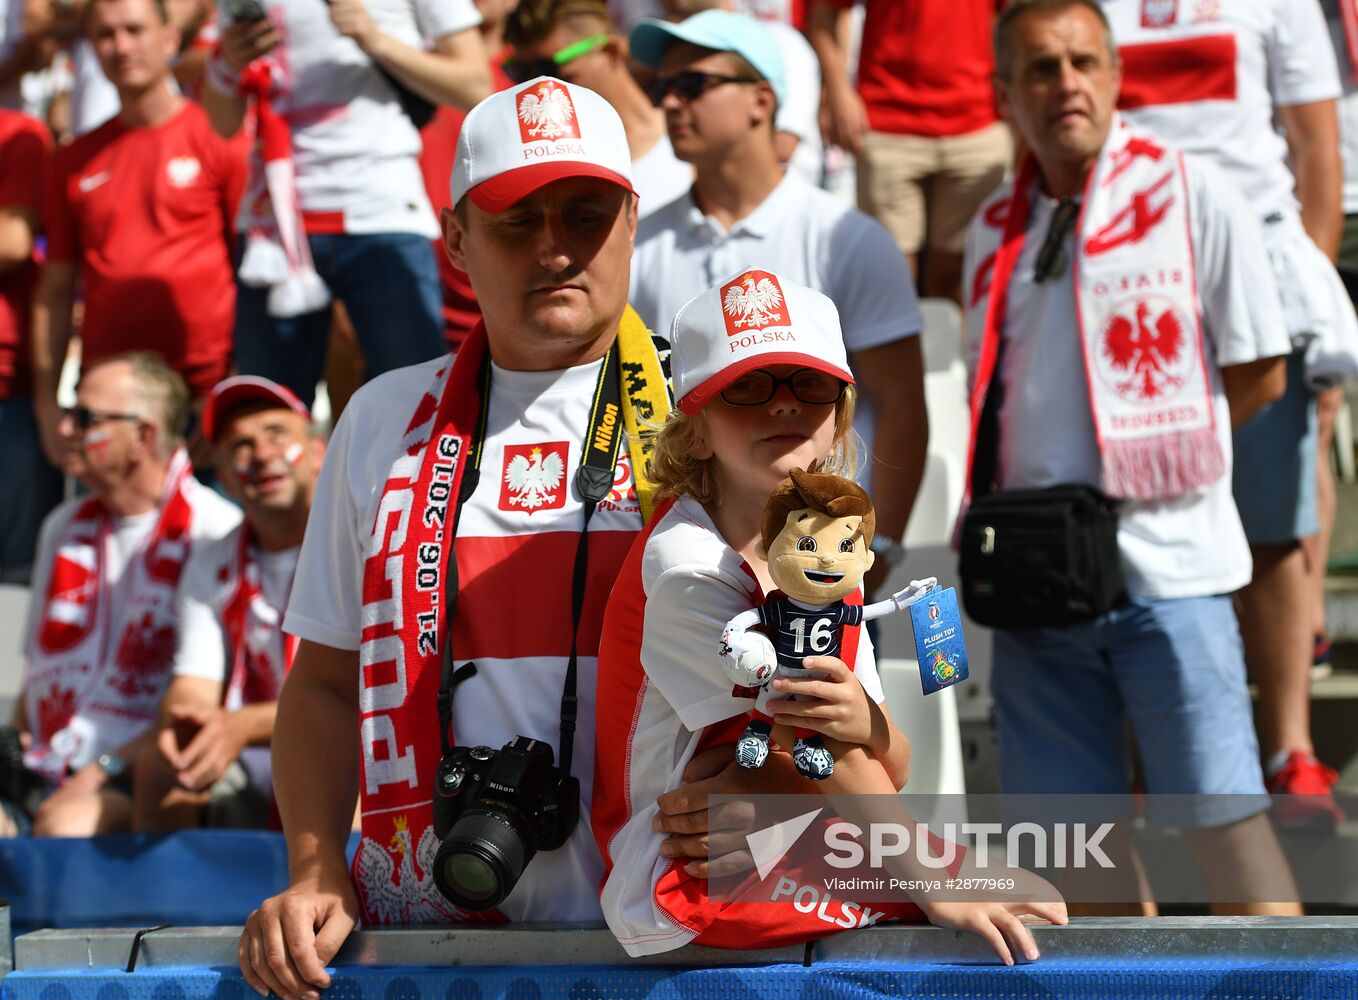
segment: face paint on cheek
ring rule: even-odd
[[[109,431],[103,430],[94,430],[85,435],[82,446],[88,457],[96,457],[107,451],[111,441],[111,435]]]
[[[298,442],[293,442],[287,446],[283,453],[284,457],[288,464],[294,466],[300,463],[305,451],[304,446]]]

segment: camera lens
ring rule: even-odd
[[[509,895],[536,852],[516,813],[497,803],[476,804],[456,820],[435,856],[433,870],[436,887],[448,900],[468,910],[479,911],[494,908]]]

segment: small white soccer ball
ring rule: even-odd
[[[734,684],[746,687],[759,687],[770,680],[777,665],[776,651],[773,642],[765,635],[758,632],[747,632],[732,641],[732,653],[725,658],[728,675]]]

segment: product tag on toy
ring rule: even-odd
[[[910,605],[910,610],[923,691],[926,696],[955,684],[968,677],[968,663],[955,588],[932,590]]]

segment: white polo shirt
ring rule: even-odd
[[[786,176],[757,209],[727,230],[697,207],[690,192],[639,223],[631,273],[630,302],[652,330],[668,337],[675,313],[690,299],[747,266],[757,266],[827,294],[838,307],[846,346],[852,353],[919,333],[921,318],[910,272],[894,241],[880,223],[794,175]]]
[[[852,353],[919,334],[922,322],[911,273],[894,240],[879,222],[790,172],[756,210],[727,230],[697,207],[690,192],[638,224],[629,301],[652,330],[668,338],[675,313],[690,299],[745,267],[760,267],[826,294],[838,308],[846,348]],[[873,422],[871,407],[861,399],[853,424],[871,455]]]

